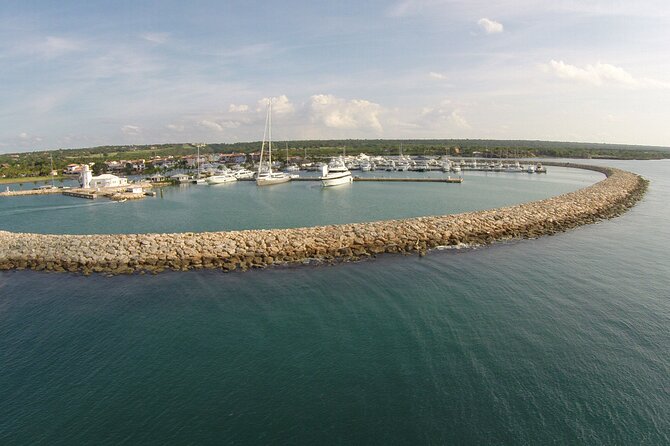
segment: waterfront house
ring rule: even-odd
[[[220,154],[218,161],[223,163],[230,164],[244,164],[247,158],[246,154],[242,153],[230,153],[226,154]]]
[[[90,180],[90,188],[96,188],[116,187],[123,186],[127,184],[127,178],[119,177],[115,175],[109,174],[104,174],[97,176],[92,176]]]
[[[189,181],[189,176],[185,174],[175,174],[177,175],[172,175],[170,178],[174,181],[181,183],[185,183]]]
[[[68,164],[64,170],[63,173],[69,175],[75,174],[79,174],[81,173],[83,169],[83,165],[79,164]]]

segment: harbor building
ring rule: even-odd
[[[80,177],[80,183],[82,188],[87,189],[93,188],[94,189],[110,187],[117,187],[127,185],[127,178],[120,177],[110,174],[104,174],[97,176],[93,176],[88,165],[84,165]]]

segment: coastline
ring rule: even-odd
[[[536,238],[619,215],[634,205],[644,194],[648,183],[638,175],[618,169],[570,163],[547,163],[543,164],[597,171],[607,175],[605,179],[586,188],[547,199],[502,208],[442,216],[421,217],[406,219],[288,229],[166,234],[60,235],[0,232],[0,270],[25,269],[90,273],[126,274],[138,272],[158,272],[166,270],[217,269],[227,271],[266,267],[278,264],[297,264],[313,262],[338,262],[356,260],[384,253],[424,253],[430,249],[444,246],[483,245],[511,239]]]

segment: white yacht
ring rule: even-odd
[[[237,181],[237,179],[233,173],[229,171],[227,171],[208,177],[206,180],[207,184],[211,185],[228,183]]]
[[[256,182],[257,186],[265,186],[284,183],[290,181],[291,177],[287,174],[283,172],[272,172],[272,123],[271,119],[272,109],[272,98],[268,102],[268,103],[264,133],[261,150],[258,172],[256,176]],[[265,164],[263,159],[264,155],[266,140],[267,136],[268,150],[267,148],[268,158]]]
[[[334,158],[329,162],[328,167],[328,171],[334,173],[349,172],[349,170],[346,165],[343,157],[339,155],[339,157]]]
[[[350,171],[348,169],[344,170],[331,171],[329,165],[324,165],[322,168],[322,175],[319,179],[321,180],[323,187],[338,186],[336,185],[348,184],[354,181]]]
[[[253,171],[243,168],[237,170],[233,172],[233,174],[238,180],[243,179],[251,179],[253,178],[255,174]]]

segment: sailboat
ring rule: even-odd
[[[200,147],[205,145],[203,144],[196,144],[197,148],[197,175],[196,177],[193,181],[193,183],[202,185],[203,184],[207,184],[207,182],[205,178],[204,179],[201,172],[200,161],[201,160],[200,153]]]
[[[272,98],[268,102],[268,103],[264,133],[261,150],[259,166],[256,181],[257,186],[265,186],[283,183],[290,181],[291,177],[287,174],[283,172],[272,172],[272,120],[271,116],[272,112]],[[264,166],[264,155],[266,140],[267,135],[268,151],[268,158],[266,163]]]

